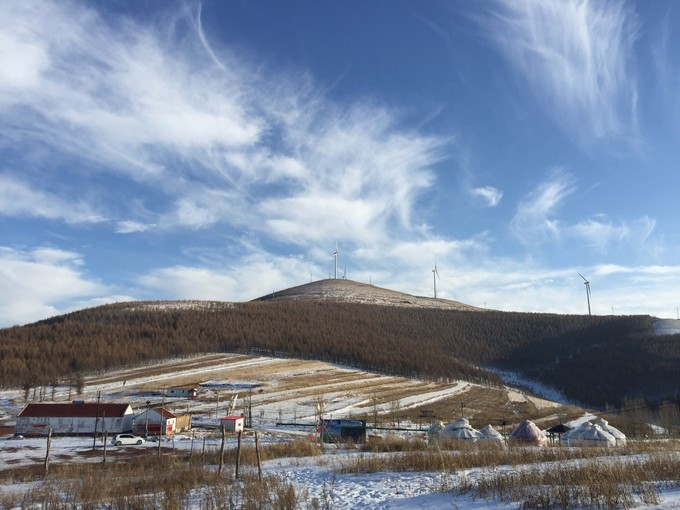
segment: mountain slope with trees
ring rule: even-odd
[[[440,378],[461,379],[493,385],[502,383],[497,374],[482,367],[512,370],[561,390],[568,398],[595,406],[618,405],[626,398],[643,397],[654,399],[675,397],[680,381],[680,335],[655,336],[650,316],[590,316],[520,313],[392,306],[307,299],[287,299],[244,303],[200,302],[153,302],[121,303],[82,310],[25,326],[0,330],[0,387],[34,387],[75,378],[80,373],[127,366],[164,358],[207,352],[250,352],[328,360],[378,372],[434,379]]]

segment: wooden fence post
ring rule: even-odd
[[[241,439],[242,431],[239,430],[238,435],[237,450],[236,461],[235,474],[235,478],[238,479],[239,477],[240,460],[241,446]]]
[[[46,454],[44,462],[44,466],[45,474],[46,476],[49,472],[49,458],[50,454],[51,442],[52,429],[53,428],[49,427],[47,437]]]
[[[256,430],[255,432],[255,446],[257,463],[258,471],[258,477],[260,482],[262,478],[261,467],[261,460],[259,447],[258,440],[258,435]]]
[[[218,474],[222,474],[221,473],[223,466],[223,460],[225,444],[225,426],[226,425],[222,424],[221,429],[221,434],[222,438],[220,452],[219,457]]]

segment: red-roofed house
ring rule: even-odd
[[[70,403],[28,403],[18,415],[16,421],[16,434],[33,435],[46,435],[50,427],[53,434],[94,434],[96,423],[97,431],[102,432],[106,431],[110,434],[129,432],[133,429],[134,412],[129,404],[95,403],[76,402]]]
[[[148,435],[158,435],[161,430],[163,435],[169,435],[174,434],[177,428],[177,416],[166,409],[159,407],[146,410],[135,416],[134,432],[137,434]]]

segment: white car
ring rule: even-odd
[[[139,445],[143,444],[146,440],[142,437],[131,434],[118,434],[112,438],[111,443],[116,446],[125,445]]]

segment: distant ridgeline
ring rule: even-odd
[[[75,374],[102,369],[111,369],[152,360],[204,352],[254,352],[331,361],[374,371],[429,379],[450,378],[495,385],[500,383],[498,375],[478,367],[491,367],[512,370],[561,390],[567,397],[590,405],[618,404],[626,397],[675,397],[680,381],[680,335],[654,336],[650,316],[587,316],[432,309],[307,300],[241,303],[197,302],[151,302],[121,303],[83,310],[29,325],[0,330],[0,387],[34,387],[74,378]]]

